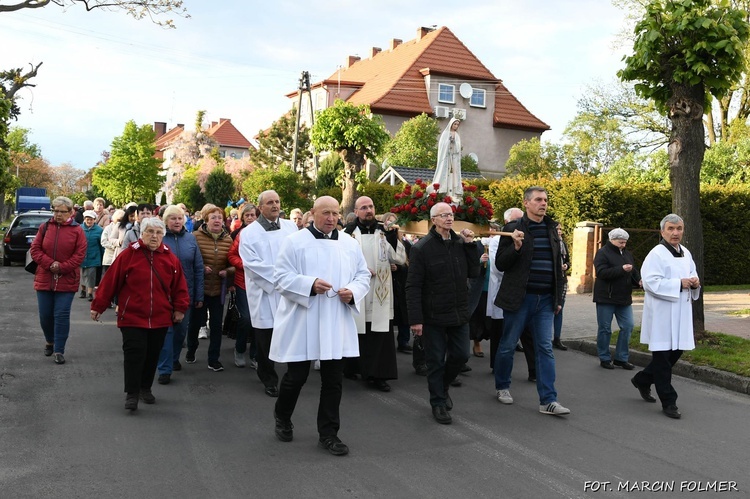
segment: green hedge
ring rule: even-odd
[[[671,211],[671,193],[670,188],[659,184],[606,185],[600,178],[575,174],[555,180],[545,178],[521,179],[510,178],[493,182],[483,194],[492,203],[498,220],[508,207],[522,207],[523,190],[533,185],[541,185],[547,189],[549,200],[549,215],[562,223],[566,241],[572,241],[572,232],[577,222],[590,221],[602,223],[606,227],[621,227],[630,230],[631,238],[627,244],[639,264],[659,239],[658,230],[660,220]],[[704,185],[701,189],[701,207],[704,235],[704,275],[701,280],[706,284],[741,284],[750,283],[750,259],[748,255],[747,244],[750,239],[750,219],[747,214],[750,203],[750,186],[730,187]],[[647,229],[647,231],[636,231],[631,229]]]

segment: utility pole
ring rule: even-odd
[[[299,80],[298,93],[298,101],[296,125],[295,131],[293,152],[292,167],[295,172],[297,171],[297,163],[299,131],[300,129],[302,97],[305,91],[308,95],[312,120],[314,120],[310,88],[310,76],[308,71],[303,71]],[[301,169],[303,173],[305,169]]]

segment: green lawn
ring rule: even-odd
[[[696,343],[696,348],[691,351],[686,351],[681,358],[695,365],[703,365],[744,376],[750,376],[750,340],[720,333],[706,332],[706,338]],[[636,326],[631,336],[629,345],[631,349],[648,352],[647,346],[640,343],[640,328]],[[611,340],[612,345],[616,344],[617,333],[613,332]]]
[[[750,308],[746,309],[742,309],[735,311],[729,312],[730,315],[736,315],[741,316],[750,315]]]

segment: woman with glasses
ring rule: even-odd
[[[125,390],[126,394],[125,409],[132,411],[137,410],[139,397],[147,404],[153,404],[156,400],[151,390],[160,354],[168,327],[181,323],[190,304],[190,300],[181,262],[163,242],[165,231],[165,224],[155,216],[142,220],[140,239],[122,251],[103,278],[91,307],[91,319],[98,321],[114,296],[118,296],[117,326],[121,329],[123,343]]]
[[[65,364],[64,353],[70,329],[70,309],[75,294],[78,289],[80,280],[80,267],[86,255],[87,246],[86,237],[81,227],[74,219],[73,201],[66,197],[57,197],[52,201],[53,217],[41,226],[30,248],[32,258],[38,265],[34,280],[34,288],[37,292],[40,323],[46,340],[44,351],[45,356],[54,356],[55,364]]]

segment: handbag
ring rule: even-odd
[[[229,297],[227,311],[223,323],[222,330],[222,334],[227,336],[230,339],[236,339],[238,325],[241,314],[236,304],[236,291],[229,292]]]
[[[30,249],[26,252],[25,261],[25,265],[24,269],[30,273],[35,274],[38,266],[37,262],[33,260]],[[40,231],[43,238],[44,234],[45,235],[48,222],[45,222]]]

